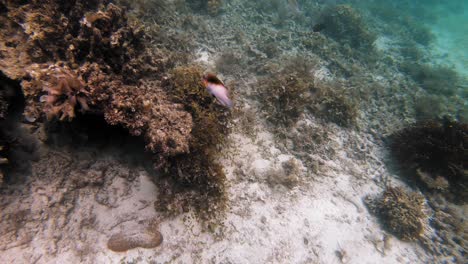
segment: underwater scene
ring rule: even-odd
[[[324,263],[468,263],[468,0],[411,0],[81,0],[0,0],[0,263],[246,263]]]

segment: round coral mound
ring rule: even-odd
[[[419,238],[423,231],[423,221],[426,217],[422,209],[423,207],[424,199],[422,195],[413,192],[409,193],[403,189],[398,187],[388,187],[381,196],[375,199],[367,199],[367,203],[372,212],[374,212],[379,218],[382,223],[384,228],[399,238],[406,241],[411,241]]]

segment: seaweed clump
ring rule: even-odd
[[[382,223],[384,228],[399,238],[405,241],[413,241],[419,238],[423,231],[423,221],[427,218],[423,211],[424,197],[417,193],[411,192],[407,192],[403,189],[399,187],[388,187],[380,197],[373,199],[369,197],[366,197],[366,203],[371,211],[377,215]]]
[[[373,44],[376,39],[376,35],[368,29],[360,13],[350,6],[348,5],[336,5],[326,9],[321,16],[320,23],[324,25],[324,29],[323,30],[324,34],[341,43],[342,44],[348,45],[354,49],[366,52],[373,50]]]
[[[466,157],[466,150],[468,147],[468,124],[452,121],[446,119],[442,122],[430,121],[426,121],[417,123],[412,126],[397,132],[390,136],[390,150],[400,166],[409,176],[421,184],[424,189],[445,189],[444,186],[448,180],[451,192],[445,194],[455,202],[464,202],[468,201],[468,165]],[[435,188],[434,183],[441,183],[440,188]],[[441,177],[445,178],[446,182],[442,180]]]
[[[218,161],[221,146],[228,132],[229,111],[218,103],[206,90],[202,83],[203,70],[198,66],[192,65],[178,67],[172,70],[167,83],[167,89],[171,91],[174,96],[174,100],[184,105],[184,109],[193,116],[193,126],[189,143],[189,154],[180,154],[169,159],[168,165],[164,168],[165,174],[175,180],[175,186],[167,188],[162,188],[160,199],[157,205],[158,209],[167,211],[169,213],[179,213],[187,210],[192,206],[202,219],[208,219],[225,210],[225,194],[226,178],[221,165]]]

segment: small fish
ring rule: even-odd
[[[210,73],[208,73],[203,76],[203,83],[206,88],[210,94],[214,95],[221,104],[226,107],[231,108],[232,108],[233,104],[232,102],[229,98],[229,93],[223,82],[214,74]]]

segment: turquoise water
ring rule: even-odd
[[[436,60],[442,63],[446,63],[453,64],[458,72],[466,77],[468,74],[468,1],[462,1],[458,9],[444,9],[444,5],[439,5],[437,10],[440,10],[440,17],[433,24],[429,26],[436,38],[433,47],[434,53],[439,55],[440,57],[435,56]]]

